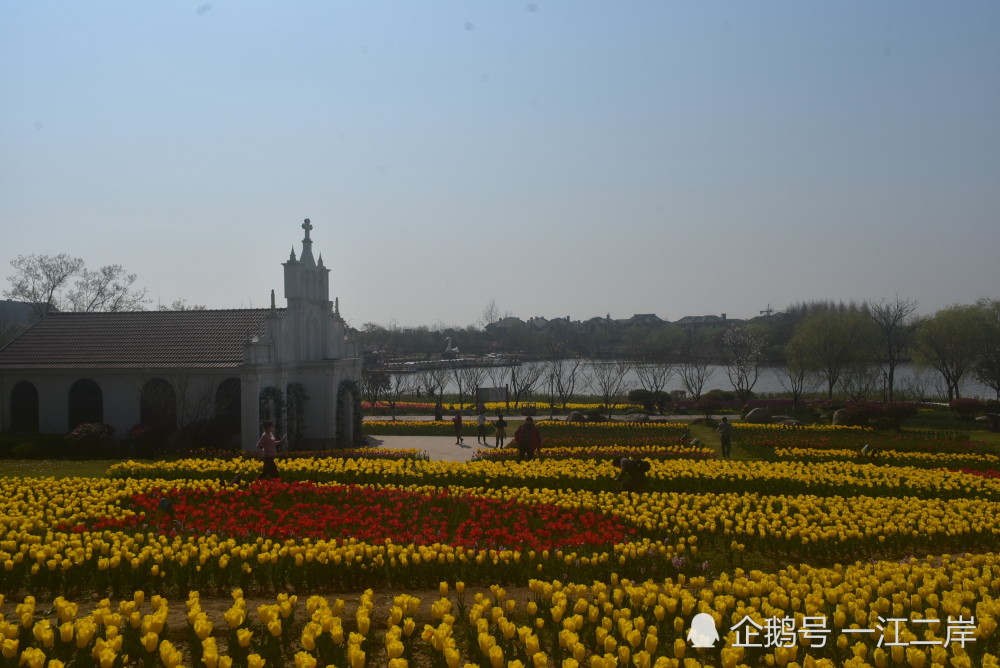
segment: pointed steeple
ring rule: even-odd
[[[322,253],[321,252],[318,259],[317,266],[319,268],[325,268],[323,261]]]
[[[315,267],[315,261],[312,254],[312,242],[310,238],[310,232],[313,227],[311,224],[310,219],[306,218],[302,226],[305,232],[304,238],[302,242],[303,246],[301,257],[301,261],[305,263],[307,267]]]
[[[292,247],[291,250],[289,258],[289,262],[297,262],[294,247]]]

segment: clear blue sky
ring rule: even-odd
[[[17,254],[70,252],[93,266],[121,262],[164,304],[180,298],[216,309],[266,305],[271,287],[281,294],[281,263],[302,238],[301,219],[312,218],[314,247],[332,270],[331,286],[349,323],[468,324],[477,321],[489,300],[517,316],[625,317],[652,311],[665,318],[724,312],[736,318],[803,300],[906,297],[925,312],[1000,294],[1000,2],[545,2],[260,2],[244,1],[62,2],[14,0],[0,4],[0,281]]]

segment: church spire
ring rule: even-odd
[[[302,240],[303,247],[301,255],[301,261],[305,263],[307,267],[315,267],[315,261],[312,254],[312,242],[310,238],[310,232],[313,228],[310,219],[306,218],[302,224],[305,234],[303,241]]]

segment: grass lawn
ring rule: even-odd
[[[104,477],[107,468],[119,460],[49,460],[27,459],[8,459],[0,461],[0,475],[14,477]]]

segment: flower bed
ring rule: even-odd
[[[652,492],[728,492],[837,495],[872,494],[895,497],[908,496],[923,498],[1000,498],[1000,482],[952,473],[945,470],[836,461],[813,462],[670,459],[651,459],[651,467],[647,475],[646,490]],[[468,462],[349,459],[305,459],[284,461],[281,472],[284,479],[359,484],[458,486],[490,488],[531,486],[537,488],[612,491],[621,489],[616,479],[619,472],[609,458],[546,458],[541,459],[523,462],[485,458]],[[126,461],[108,468],[108,476],[124,478],[148,478],[174,480],[211,480],[230,479],[238,473],[249,479],[257,476],[262,466],[259,461],[248,459],[221,460],[195,459],[170,462]]]
[[[937,468],[941,467],[975,469],[989,469],[1000,466],[1000,455],[986,453],[964,452],[933,452],[880,450],[876,449],[874,455],[857,449],[813,448],[803,447],[792,448],[780,447],[774,449],[774,457],[779,460],[792,460],[804,462],[827,462],[832,461],[875,462],[897,466],[924,468]]]
[[[878,431],[865,427],[843,426],[799,426],[734,423],[734,441],[754,456],[773,458],[776,449],[804,447],[815,449],[858,450],[866,443],[883,451],[943,453],[982,453],[990,451],[983,443],[970,440],[966,434],[950,432],[912,431]]]
[[[470,597],[463,582],[442,581],[429,596],[430,609],[417,597],[403,592],[381,602],[370,589],[348,607],[343,599],[280,594],[254,608],[239,588],[232,591],[231,605],[223,613],[207,610],[198,591],[175,603],[140,590],[120,600],[80,601],[57,598],[50,607],[29,596],[9,607],[12,621],[0,621],[4,666],[84,665],[117,668],[126,663],[173,668],[183,665],[246,668],[287,665],[305,668],[330,665],[361,666],[558,666],[692,668],[707,666],[920,666],[939,665],[996,668],[1000,641],[996,621],[1000,613],[1000,555],[942,555],[823,568],[791,567],[772,573],[737,571],[716,579],[699,578],[638,582],[616,577],[589,584],[532,579],[527,593],[519,595],[497,585]],[[686,640],[697,615],[709,615],[725,646],[708,651],[691,648]],[[763,628],[770,619],[791,621],[781,625],[781,643],[737,647],[748,621]],[[175,607],[184,610],[178,630],[168,627],[169,611]]]
[[[179,535],[215,534],[221,539],[254,540],[259,537],[277,541],[303,539],[427,545],[438,543],[475,550],[501,550],[517,546],[522,550],[588,549],[622,542],[636,535],[636,530],[611,517],[593,511],[566,509],[543,503],[521,504],[514,500],[496,500],[468,494],[456,497],[440,491],[429,493],[349,485],[319,485],[309,482],[260,482],[244,488],[181,487],[168,490],[157,488],[131,495],[126,506],[134,512],[123,517],[107,517],[70,527],[73,532],[121,531],[127,533],[156,531],[170,538]],[[176,519],[154,520],[158,503],[169,498]]]

